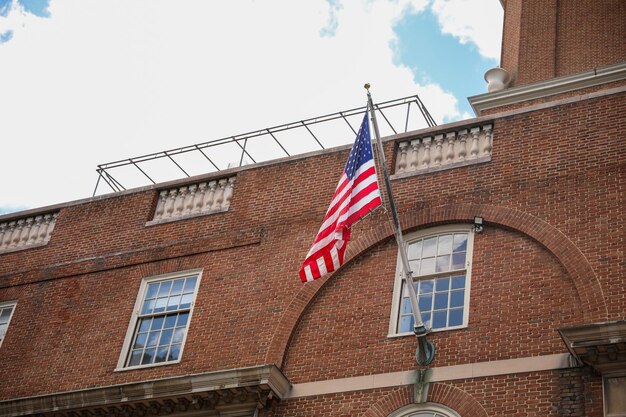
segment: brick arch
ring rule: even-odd
[[[608,313],[601,286],[593,269],[581,251],[568,237],[552,225],[530,214],[506,207],[477,204],[450,204],[436,207],[414,208],[400,214],[400,221],[405,231],[430,225],[460,222],[472,222],[475,215],[483,217],[487,228],[491,224],[523,233],[536,241],[554,255],[565,269],[573,281],[581,301],[581,307],[584,319],[588,322],[607,321]],[[384,222],[377,227],[361,234],[349,244],[344,265],[333,273],[323,278],[307,284],[295,295],[276,328],[266,356],[266,362],[282,366],[289,340],[303,313],[324,284],[353,260],[374,246],[393,236],[393,230],[390,222]]]
[[[202,254],[200,255],[184,258],[180,257],[161,260],[153,262],[145,263],[139,265],[139,269],[142,277],[147,277],[154,276],[176,272],[201,268],[206,265],[210,264],[210,254]]]
[[[438,403],[446,406],[454,410],[463,417],[490,417],[483,407],[473,396],[461,389],[445,383],[434,383],[429,386],[428,399],[429,402]]]
[[[402,407],[409,405],[413,403],[413,386],[406,386],[394,390],[381,397],[362,414],[362,417],[386,417],[394,411]]]
[[[449,384],[437,383],[431,383],[429,389],[427,402],[443,405],[453,410],[463,417],[490,417],[483,407],[473,396],[462,390]],[[414,404],[413,397],[413,386],[406,386],[395,390],[381,397],[362,414],[362,417],[387,417],[393,412],[407,406]]]

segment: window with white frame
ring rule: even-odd
[[[180,360],[190,321],[200,278],[200,271],[188,271],[183,273],[171,274],[144,279],[141,286],[120,359],[118,363],[118,369],[158,365],[179,362]]]
[[[473,233],[471,226],[451,225],[418,232],[406,236],[408,258],[414,281],[414,285],[422,318],[428,328],[435,330],[448,330],[467,326],[468,319]],[[412,332],[414,324],[412,308],[402,276],[402,264],[399,258],[395,285],[390,326],[390,335],[407,334]]]
[[[0,302],[0,346],[1,346],[10,323],[11,318],[17,302]]]
[[[460,417],[458,413],[451,409],[440,404],[430,403],[423,403],[419,404],[414,404],[403,407],[391,413],[388,417]]]

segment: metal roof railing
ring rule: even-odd
[[[222,138],[173,149],[97,165],[98,178],[93,195],[97,194],[101,185],[105,184],[114,192],[136,187],[190,176],[278,158],[284,156],[290,156],[347,143],[353,140],[366,106],[347,110],[237,135]],[[379,103],[374,105],[384,123],[381,123],[381,134],[386,135],[395,134],[427,126],[436,126],[435,122],[418,95],[414,95]],[[412,107],[417,107],[416,111],[411,112]]]

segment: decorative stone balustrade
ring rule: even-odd
[[[57,219],[58,212],[54,212],[23,218],[8,221],[0,223],[0,253],[8,252],[46,245],[49,241]]]
[[[415,174],[435,171],[483,162],[491,160],[492,144],[492,124],[488,124],[444,133],[439,133],[407,141],[399,142],[396,157],[395,175]]]
[[[235,177],[233,177],[197,183],[160,191],[158,201],[152,221],[148,223],[158,223],[177,220],[183,218],[217,212],[222,212],[228,210],[233,193]]]

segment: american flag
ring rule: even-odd
[[[299,273],[303,282],[312,281],[338,269],[343,263],[346,246],[350,238],[350,226],[381,204],[381,199],[372,151],[370,132],[368,118],[368,112],[366,112],[342,175],[318,233],[307,255]]]

